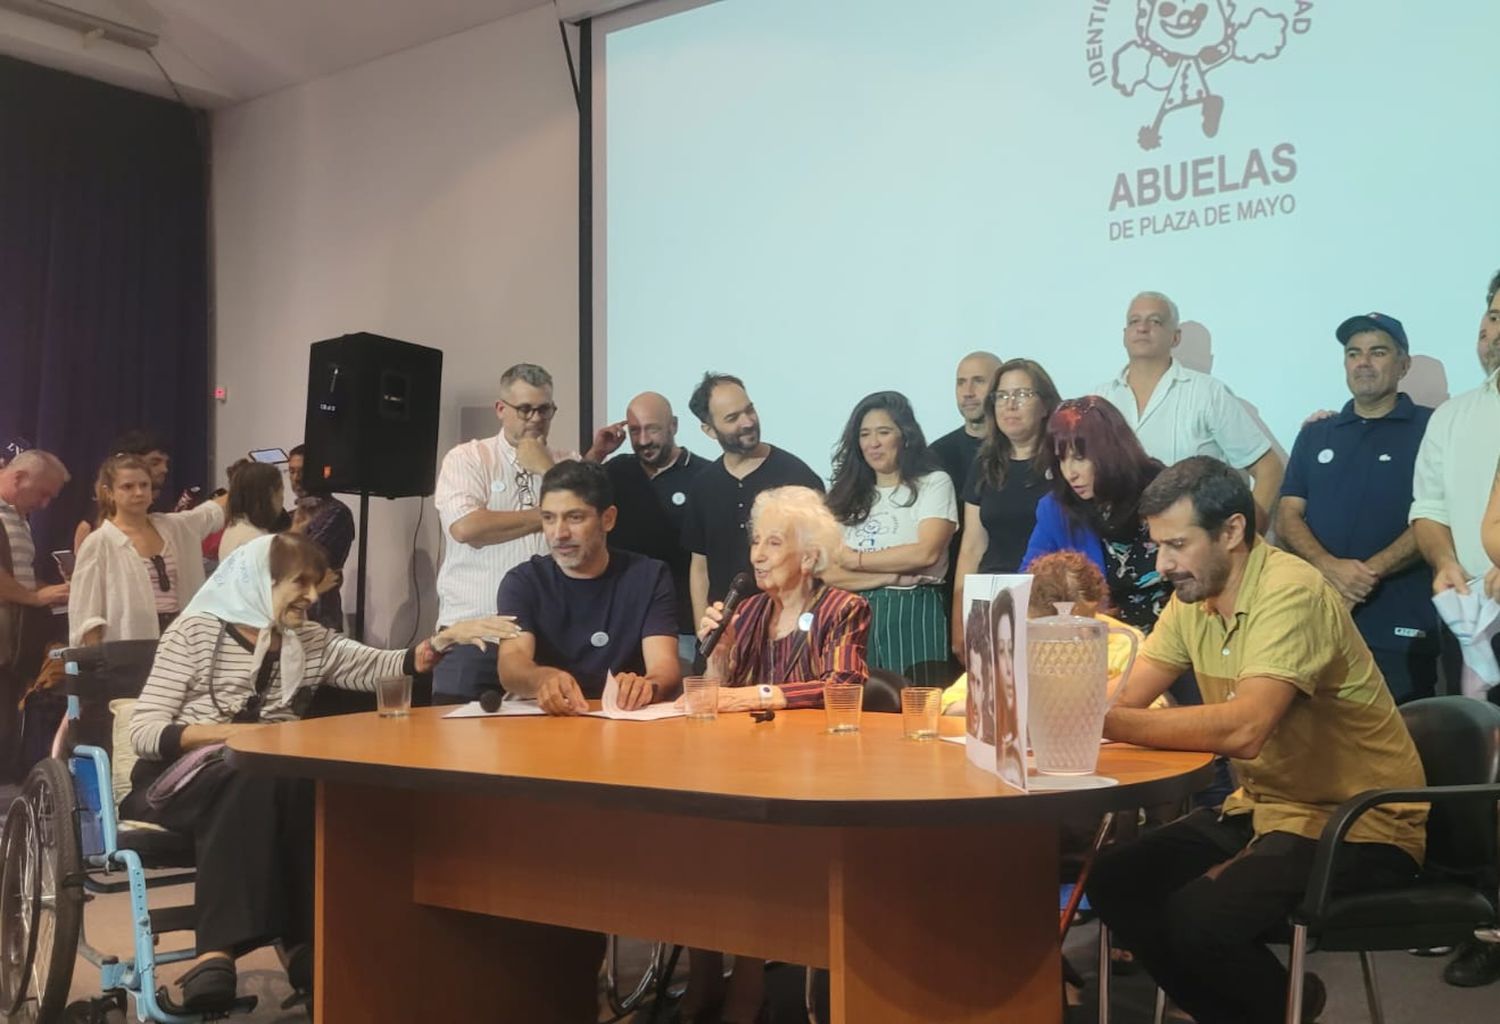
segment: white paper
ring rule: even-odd
[[[485,711],[477,700],[457,708],[442,717],[455,719],[487,717],[522,716],[540,716],[545,714],[535,700],[527,699],[506,698],[502,701],[498,710],[493,712]]]
[[[675,706],[674,702],[660,702],[633,710],[621,709],[618,702],[619,684],[611,671],[607,676],[606,682],[601,698],[601,710],[587,712],[591,716],[615,720],[638,721],[653,721],[681,717],[685,717],[685,711]]]

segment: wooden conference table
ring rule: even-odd
[[[1118,787],[1022,796],[968,763],[961,745],[903,740],[899,715],[865,714],[858,735],[826,735],[823,711],[780,712],[767,724],[737,714],[707,723],[525,718],[442,719],[442,708],[386,719],[364,714],[285,724],[234,738],[230,757],[242,770],[318,779],[315,1020],[322,1024],[379,1020],[593,1022],[603,932],[830,968],[832,1021],[862,1024],[1059,1021],[1058,822],[1119,808],[1170,802],[1208,783],[1209,756],[1105,745],[1098,769]],[[962,719],[944,719],[944,731],[962,733]]]

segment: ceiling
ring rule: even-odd
[[[554,5],[553,0],[0,0],[0,53],[159,95],[172,96],[170,87],[146,52],[105,39],[94,38],[22,12],[24,8],[71,8],[159,36],[153,53],[192,104],[222,108],[534,8]]]

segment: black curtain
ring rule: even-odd
[[[207,130],[203,114],[176,103],[0,56],[0,447],[19,437],[60,456],[74,478],[50,509],[34,518],[40,574],[55,572],[44,552],[69,547],[75,523],[91,513],[91,482],[112,438],[129,427],[158,430],[171,444],[173,467],[165,502],[186,486],[208,484],[210,383],[208,291]]]

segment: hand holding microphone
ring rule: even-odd
[[[753,581],[749,574],[741,572],[733,578],[722,602],[716,602],[707,608],[699,627],[699,654],[706,659],[711,655],[728,627],[737,605],[753,588]]]

